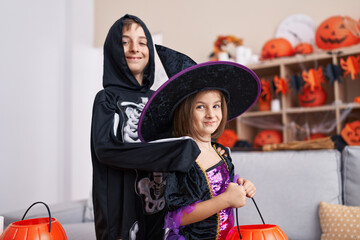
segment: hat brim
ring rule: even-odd
[[[141,141],[151,141],[159,139],[172,137],[173,126],[172,125],[172,118],[173,110],[188,96],[195,93],[206,90],[215,89],[225,92],[228,98],[228,121],[232,120],[248,110],[257,100],[261,92],[261,88],[260,81],[256,74],[251,70],[243,65],[232,62],[218,61],[213,61],[195,65],[184,70],[175,75],[167,81],[152,95],[141,114],[138,127],[138,134]]]

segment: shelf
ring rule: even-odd
[[[281,115],[282,113],[282,111],[275,111],[277,112],[271,111],[256,111],[250,112],[252,111],[248,112],[247,112],[242,115],[242,117],[257,117],[266,116],[277,115]]]
[[[337,110],[336,109],[336,106],[330,105],[324,105],[326,106],[309,107],[299,107],[291,108],[284,110],[287,113],[301,113],[316,112],[333,111]]]
[[[273,125],[277,130],[282,129],[284,142],[303,139],[297,139],[301,134],[297,133],[295,126],[297,127],[308,124],[311,132],[317,129],[326,130],[327,134],[340,134],[346,122],[355,119],[360,120],[360,104],[353,102],[355,97],[360,96],[360,79],[352,80],[349,76],[345,77],[341,76],[341,82],[336,81],[332,83],[328,81],[321,85],[326,92],[327,98],[325,105],[313,107],[302,107],[298,102],[297,93],[294,92],[289,85],[289,92],[280,97],[281,106],[281,110],[276,112],[270,111],[258,111],[258,104],[256,104],[247,112],[235,120],[235,122],[232,126],[236,129],[239,139],[249,141],[251,144],[255,135],[263,129],[270,129]],[[290,57],[286,57],[263,61],[255,64],[247,66],[256,73],[260,79],[265,78],[272,80],[275,75],[287,79],[289,84],[291,77],[295,74],[301,75],[302,71],[312,68],[317,69],[321,66],[325,67],[330,63],[340,67],[340,58],[346,59],[349,56],[356,56],[360,55],[360,45],[335,50],[331,51],[319,51],[315,53],[306,55],[297,55]],[[314,125],[320,124],[318,119],[332,123],[332,128],[328,129],[320,128]]]

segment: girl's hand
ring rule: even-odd
[[[246,194],[245,190],[243,186],[235,183],[229,183],[228,187],[227,188],[223,194],[225,201],[227,201],[229,206],[228,207],[238,208],[243,207],[246,203]]]
[[[255,196],[256,192],[256,188],[255,186],[251,181],[244,178],[238,178],[237,182],[241,185],[245,187],[244,188],[246,192],[246,196],[250,198],[253,198]]]
[[[228,157],[228,155],[227,155],[225,150],[220,147],[218,147],[217,150],[220,154],[221,155],[226,156],[224,157]]]

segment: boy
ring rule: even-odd
[[[152,40],[149,30],[139,18],[129,15],[125,15],[113,24],[107,36],[104,46],[104,58],[103,89],[96,96],[94,101],[91,134],[91,150],[93,169],[93,198],[96,234],[97,239],[162,239],[164,234],[163,226],[166,213],[164,194],[166,180],[164,172],[173,171],[187,171],[200,152],[194,141],[190,139],[174,139],[157,143],[141,143],[138,137],[137,128],[140,114],[148,100],[153,93],[150,89],[154,81],[154,52]]]

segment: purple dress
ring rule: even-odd
[[[214,197],[224,192],[230,182],[229,174],[226,163],[223,160],[216,165],[206,171],[207,175],[212,191]],[[233,210],[230,206],[230,208],[224,209],[219,212],[220,216],[220,227],[219,232],[218,239],[222,240],[225,239],[227,234],[234,225]]]
[[[206,170],[204,174],[209,185],[211,189],[210,190],[212,197],[218,196],[225,191],[227,187],[230,182],[230,177],[228,167],[225,161],[221,160],[221,161],[212,167]],[[187,226],[179,226],[184,212],[189,213],[195,209],[197,202],[202,201],[200,200],[190,205],[186,206],[180,208],[175,211],[169,212],[165,219],[165,228],[171,228],[170,234],[164,237],[168,240],[172,240],[187,239],[179,233],[179,231]],[[225,239],[227,234],[233,226],[234,222],[233,210],[232,208],[228,208],[220,211],[218,217],[219,222],[217,231],[218,233],[216,239]]]

